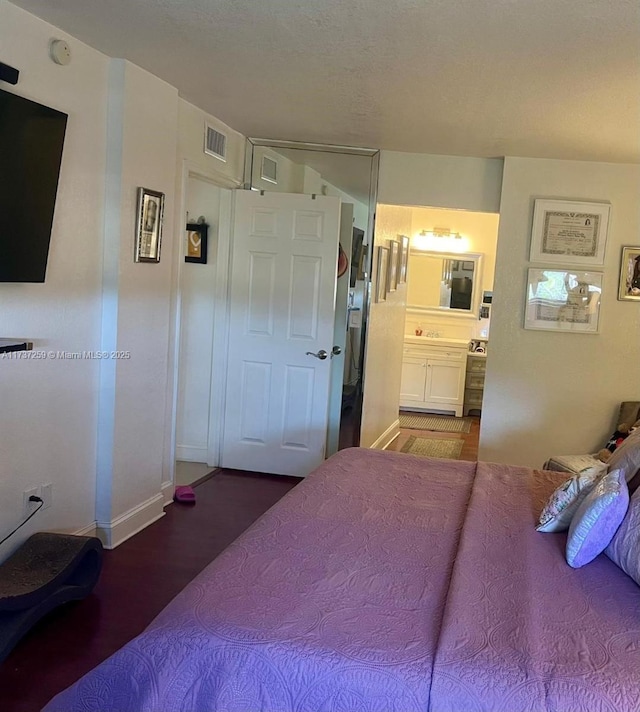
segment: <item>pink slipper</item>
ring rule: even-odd
[[[174,501],[184,503],[191,503],[195,504],[196,499],[194,490],[189,486],[176,486],[174,494]]]

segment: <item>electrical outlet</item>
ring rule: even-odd
[[[30,515],[39,504],[36,502],[30,502],[29,499],[30,496],[39,496],[39,489],[36,487],[27,489],[23,493],[23,512],[25,516]]]
[[[46,509],[52,506],[52,483],[48,483],[42,485],[40,489],[41,493],[40,495],[43,501],[43,509]]]

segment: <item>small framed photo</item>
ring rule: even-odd
[[[606,203],[576,202],[557,200],[539,200],[535,200],[529,261],[570,265],[604,265],[610,210],[610,205]]]
[[[406,283],[407,279],[407,274],[409,250],[410,240],[408,236],[403,235],[399,235],[400,249],[400,264],[398,276],[398,283]]]
[[[388,275],[387,292],[396,291],[398,283],[399,266],[400,258],[400,242],[393,240],[388,240],[389,250]]]
[[[207,264],[207,253],[208,225],[205,223],[189,223],[186,225],[187,237],[186,251],[185,258],[185,262],[203,264]]]
[[[140,187],[137,192],[137,206],[136,217],[135,262],[160,262],[160,255],[164,201],[164,194],[159,192]]]
[[[386,301],[389,257],[389,248],[380,246],[377,249],[377,271],[376,280],[375,301],[378,302]]]
[[[472,261],[462,261],[462,271],[468,271],[473,272],[474,270],[474,262]]]
[[[543,269],[530,268],[528,272],[527,290],[525,309],[525,329],[590,333],[598,333],[603,276],[602,272],[591,272],[575,270]]]
[[[640,246],[623,246],[622,251],[618,299],[622,301],[636,301],[640,302]]]

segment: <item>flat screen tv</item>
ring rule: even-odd
[[[0,90],[0,282],[44,282],[46,269],[67,118],[66,114],[4,91]]]

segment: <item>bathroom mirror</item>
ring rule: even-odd
[[[482,288],[482,254],[433,252],[411,249],[409,255],[407,305],[408,309],[423,312],[437,313],[478,318]]]

